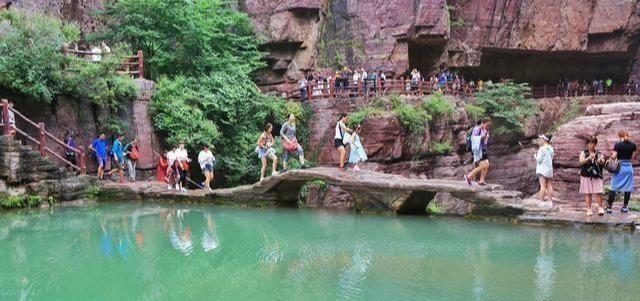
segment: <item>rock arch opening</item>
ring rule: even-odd
[[[423,76],[428,76],[433,71],[438,69],[438,66],[446,45],[446,41],[443,39],[430,39],[426,40],[410,40],[408,43],[408,51],[409,65],[411,69],[416,68],[421,71]]]

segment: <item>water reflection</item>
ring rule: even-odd
[[[547,231],[540,231],[540,238],[539,242],[540,248],[539,253],[536,259],[535,272],[536,276],[537,300],[548,300],[552,293],[555,282],[555,269],[554,258],[552,253],[553,245],[553,235]]]
[[[467,221],[459,221],[373,217],[297,211],[232,209],[201,206],[186,206],[100,205],[78,209],[62,209],[52,213],[25,215],[0,215],[0,255],[0,285],[0,300],[86,300],[86,291],[109,291],[109,296],[99,295],[98,300],[206,300],[213,288],[217,299],[234,300],[577,300],[635,300],[640,290],[634,283],[640,275],[638,234],[615,232],[588,232],[571,229],[534,228]],[[105,282],[119,290],[105,289]]]

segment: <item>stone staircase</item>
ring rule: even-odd
[[[60,200],[71,200],[83,197],[87,187],[95,183],[95,179],[85,176],[76,176],[62,167],[57,162],[50,158],[41,156],[39,151],[35,151],[30,147],[25,145],[18,139],[7,136],[0,136],[0,192],[5,192],[35,194],[45,197],[52,196]]]

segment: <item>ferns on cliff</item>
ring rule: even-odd
[[[527,83],[514,83],[511,79],[503,82],[492,84],[488,84],[485,89],[476,93],[476,104],[484,109],[486,113],[497,120],[496,127],[492,130],[498,135],[515,132],[517,133],[524,133],[524,123],[526,118],[536,113],[538,108],[535,102],[531,97],[531,90]]]

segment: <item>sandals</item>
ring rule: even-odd
[[[587,209],[587,213],[586,211],[587,216],[592,216],[593,214],[593,213],[592,209]]]
[[[600,207],[598,210],[598,215],[600,216],[604,216],[605,212],[604,208]]]

